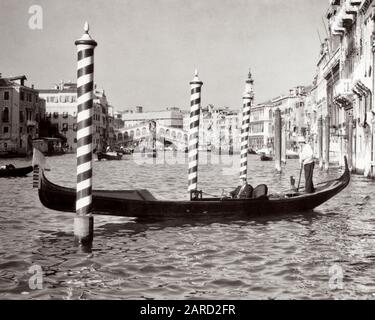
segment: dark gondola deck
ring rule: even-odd
[[[185,217],[202,215],[215,216],[243,215],[247,217],[270,214],[283,214],[293,212],[298,212],[311,210],[325,202],[334,196],[346,187],[350,181],[350,175],[346,159],[345,160],[345,170],[340,178],[318,184],[315,193],[309,194],[301,194],[291,197],[285,195],[279,196],[272,196],[248,199],[233,199],[207,198],[191,201],[174,201],[158,200],[152,196],[152,194],[146,190],[126,190],[120,191],[102,190],[93,190],[93,213],[97,214],[132,217]],[[52,183],[47,179],[42,170],[39,197],[43,205],[50,209],[68,212],[75,212],[75,208],[76,194],[75,189],[62,187]]]

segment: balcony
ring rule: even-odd
[[[346,0],[342,5],[342,6],[338,8],[336,15],[332,18],[331,28],[334,35],[338,35],[342,36],[348,28],[352,27],[351,26],[354,22],[356,18],[356,16],[359,10],[359,6],[361,3],[361,1],[356,1]]]
[[[353,93],[352,90],[352,85],[353,87],[352,80],[350,79],[340,79],[337,83],[333,89],[333,95],[334,97],[341,96],[345,96],[350,95]]]

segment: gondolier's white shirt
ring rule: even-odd
[[[313,162],[314,161],[313,156],[313,152],[311,146],[308,144],[303,144],[302,147],[301,151],[299,154],[299,160],[301,164],[305,165]]]

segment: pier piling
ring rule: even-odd
[[[321,115],[318,120],[318,151],[319,163],[319,167],[322,171],[324,163],[323,162],[323,119]]]
[[[329,161],[330,161],[329,157],[330,153],[330,117],[328,114],[325,118],[325,124],[324,122],[325,127],[324,134],[325,143],[324,162],[324,170],[328,171],[329,169]]]
[[[80,245],[91,245],[93,238],[93,230],[94,222],[92,214],[92,155],[93,147],[92,143],[93,123],[93,110],[94,84],[94,49],[98,44],[93,40],[89,34],[89,26],[86,21],[84,28],[85,32],[82,37],[75,42],[77,49],[77,95],[78,99],[77,122],[77,175],[76,198],[76,216],[74,220],[74,234],[76,239]]]
[[[277,172],[281,172],[281,130],[281,112],[279,108],[278,107],[275,111],[275,121],[274,125],[275,131],[274,142],[275,140],[275,168]]]
[[[282,124],[281,141],[281,163],[286,164],[287,160],[286,150],[287,140],[287,132],[286,119],[282,120]]]
[[[353,122],[353,117],[351,114],[348,118],[348,137],[347,146],[348,162],[349,170],[352,171],[353,163]]]

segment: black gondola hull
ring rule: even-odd
[[[297,196],[289,197],[285,195],[281,196],[266,196],[254,199],[231,199],[209,198],[190,201],[174,201],[158,200],[154,198],[145,190],[109,191],[93,190],[93,213],[98,214],[144,218],[151,217],[165,217],[172,218],[207,215],[208,216],[220,216],[243,215],[249,217],[270,214],[284,214],[294,212],[301,212],[314,209],[334,196],[346,187],[350,180],[350,174],[347,165],[345,171],[342,176],[338,179],[317,185],[317,189],[315,193],[311,194],[302,194]],[[41,182],[39,192],[39,197],[43,205],[48,208],[55,210],[69,212],[75,212],[75,206],[76,196],[75,189],[66,188],[54,184],[47,180],[42,171]]]
[[[10,169],[0,169],[0,177],[23,177],[32,172],[33,171],[33,167],[31,166],[27,166],[29,167],[25,167]]]

